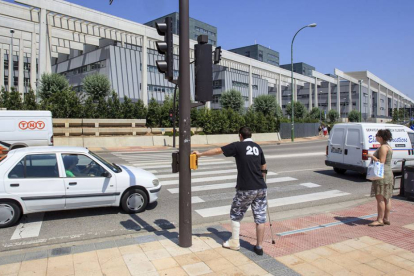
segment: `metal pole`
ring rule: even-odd
[[[174,91],[173,108],[173,146],[175,149],[176,145],[176,93],[178,84],[176,84],[175,87]]]
[[[179,70],[180,74],[179,81],[180,92],[179,103],[180,112],[179,125],[179,167],[179,241],[179,245],[182,247],[191,247],[192,243],[191,191],[191,179],[190,160],[191,146],[190,123],[190,67],[189,34],[189,0],[179,0],[179,16],[180,24],[179,29],[180,33],[179,40]]]
[[[362,82],[363,81],[359,80],[359,108],[360,112],[359,117],[361,118],[359,118],[360,120],[358,121],[362,122],[362,97],[361,92],[362,94],[361,90],[362,92],[361,85],[362,87]],[[352,105],[352,101],[350,104]]]

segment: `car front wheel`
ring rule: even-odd
[[[127,213],[136,213],[143,212],[145,209],[148,203],[148,198],[145,192],[139,189],[134,189],[127,191],[123,196],[121,200],[121,206],[123,210]]]
[[[0,200],[0,228],[4,228],[12,226],[18,221],[21,215],[21,210],[19,206],[15,203],[11,201],[6,201]]]

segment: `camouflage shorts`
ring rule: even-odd
[[[251,206],[254,218],[255,224],[262,224],[266,222],[267,199],[266,198],[267,193],[267,189],[260,189],[258,190],[237,190],[236,194],[233,200],[230,212],[230,216],[231,220],[236,221],[240,221],[243,219],[244,215],[250,206]]]

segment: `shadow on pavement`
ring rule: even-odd
[[[346,225],[351,226],[355,226],[366,225],[372,222],[372,220],[364,219],[357,217],[339,217],[337,216],[333,218],[341,222]]]
[[[339,174],[335,172],[332,170],[316,170],[315,173],[335,178],[339,178],[352,181],[355,182],[370,182],[364,177],[366,176],[357,172],[349,171],[348,171],[344,174]]]

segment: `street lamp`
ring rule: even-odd
[[[321,117],[321,108],[319,108],[319,104],[321,106],[320,100],[320,96],[322,92],[321,90],[320,93],[318,95],[318,108],[320,112],[320,122],[322,122]]]
[[[359,117],[360,120],[358,121],[362,122],[362,101],[361,103],[362,99],[362,94],[361,96],[362,92],[361,93],[362,89],[362,84],[363,80],[359,80],[359,109],[360,113],[359,115],[360,119]]]
[[[292,112],[291,121],[292,126],[291,133],[291,141],[294,142],[294,104],[293,93],[294,95],[293,87],[294,83],[293,82],[293,46],[294,40],[297,34],[303,29],[309,27],[316,27],[317,25],[316,23],[312,23],[303,27],[297,31],[292,40],[291,47],[291,90],[292,94],[291,99],[291,108]]]

